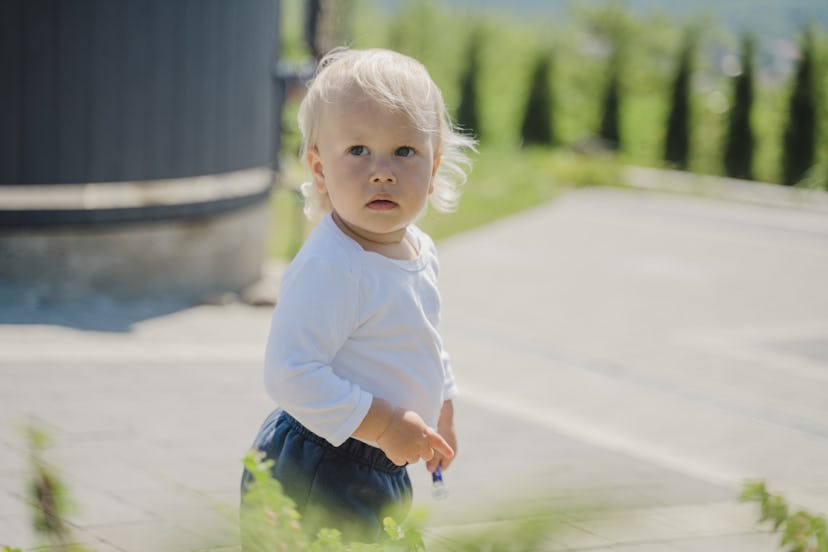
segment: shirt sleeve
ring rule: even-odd
[[[280,406],[312,431],[337,447],[350,437],[362,421],[370,408],[373,396],[355,384],[337,375],[331,364],[337,352],[349,337],[356,324],[358,304],[359,278],[345,264],[330,260],[310,258],[291,268],[283,279],[277,305],[274,311],[266,349],[264,381],[267,392]]]
[[[443,401],[454,399],[458,394],[458,388],[453,373],[449,355],[444,349],[441,354],[441,358],[443,367],[444,380],[443,395]]]

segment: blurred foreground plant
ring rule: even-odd
[[[244,552],[268,552],[273,550],[323,552],[413,552],[425,550],[421,535],[417,527],[422,518],[414,515],[412,521],[400,524],[388,516],[384,520],[385,536],[380,542],[372,544],[358,543],[343,543],[340,531],[333,529],[321,529],[314,540],[302,530],[300,515],[297,511],[294,502],[284,494],[281,484],[271,474],[272,460],[264,460],[264,454],[253,450],[245,456],[244,465],[253,478],[243,498],[241,524]]]
[[[28,496],[32,510],[32,518],[33,526],[38,533],[53,541],[61,549],[66,548],[71,532],[63,517],[67,510],[68,500],[66,489],[55,470],[47,464],[43,458],[43,452],[50,444],[45,432],[30,426],[27,430],[27,437],[29,442],[31,478],[28,490]]]
[[[89,550],[73,543],[71,528],[65,518],[69,510],[70,502],[67,490],[55,468],[44,459],[44,452],[49,446],[49,438],[44,431],[30,424],[25,429],[29,452],[29,468],[31,472],[27,487],[27,501],[31,509],[32,526],[36,533],[52,544],[48,549],[57,552],[86,552]],[[4,545],[0,548],[0,552],[20,552],[20,549]]]
[[[782,538],[779,544],[788,552],[828,552],[828,532],[825,516],[812,514],[804,510],[799,510],[792,513],[786,500],[780,495],[772,495],[768,492],[764,481],[752,481],[745,484],[740,500],[744,502],[757,502],[761,508],[760,522],[772,522],[774,532],[782,530]]]
[[[261,453],[250,451],[243,462],[254,478],[243,500],[242,533],[244,552],[261,552],[277,550],[307,550],[311,552],[418,552],[427,550],[421,531],[425,515],[423,511],[415,512],[401,525],[388,516],[384,520],[385,536],[376,544],[355,543],[343,544],[340,531],[333,529],[322,529],[313,540],[301,530],[301,522],[293,501],[283,493],[281,484],[271,476],[272,460],[264,460]],[[528,515],[513,520],[503,519],[496,523],[483,524],[442,533],[432,544],[434,549],[444,551],[482,552],[486,551],[537,550],[560,523],[560,518],[548,513]]]
[[[271,474],[272,460],[265,460],[260,452],[252,451],[244,458],[244,466],[253,478],[243,499],[241,525],[244,552],[302,551],[315,552],[419,552],[427,550],[421,531],[425,520],[425,511],[415,511],[402,524],[389,517],[384,518],[384,534],[378,543],[344,543],[340,530],[327,528],[312,536],[302,530],[301,519],[293,501],[284,494],[281,484]],[[73,543],[72,529],[66,518],[69,507],[69,495],[55,468],[44,460],[44,452],[49,446],[49,438],[43,430],[30,426],[26,428],[29,449],[30,478],[27,484],[28,498],[32,511],[32,526],[38,534],[50,543],[45,549],[54,552],[93,552],[91,549]],[[494,523],[459,527],[434,539],[434,549],[473,552],[479,551],[536,550],[557,526],[559,518],[547,512],[542,514],[520,515]],[[9,544],[0,544],[0,552],[23,552]]]

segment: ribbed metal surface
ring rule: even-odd
[[[135,181],[178,178],[273,166],[277,147],[276,94],[272,72],[278,53],[278,0],[3,0],[0,4],[0,185],[13,185]]]

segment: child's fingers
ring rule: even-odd
[[[442,471],[446,471],[449,467],[453,461],[453,458],[448,458],[436,452],[432,459],[426,463],[426,467],[429,472],[433,473],[439,465]]]
[[[430,431],[427,435],[428,444],[430,448],[434,450],[434,452],[439,454],[447,458],[452,458],[454,455],[454,451],[444,438],[435,431]],[[426,459],[430,461],[433,457],[431,458]]]
[[[441,465],[441,462],[443,458],[441,454],[435,454],[431,460],[426,463],[426,468],[429,472],[433,473],[437,467]]]
[[[437,454],[433,449],[429,448],[427,448],[424,452],[420,454],[419,458],[417,458],[417,462],[420,459],[427,461],[431,461]]]

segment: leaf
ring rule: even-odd
[[[762,521],[768,520],[773,522],[774,531],[777,531],[785,522],[789,516],[787,503],[781,495],[774,495],[767,500],[763,505],[763,517]]]
[[[384,531],[392,541],[396,541],[401,539],[405,535],[401,528],[397,523],[392,517],[385,517],[383,520]]]
[[[758,501],[761,505],[761,511],[760,522],[771,521],[774,526],[774,532],[784,527],[780,545],[788,552],[828,552],[828,523],[823,515],[814,515],[805,510],[799,510],[792,514],[786,501],[781,495],[769,495],[763,481],[753,481],[745,484],[741,497],[741,501]]]
[[[265,460],[265,455],[258,451],[251,451],[245,456],[244,463],[245,469],[252,475],[252,481],[248,485],[242,498],[241,520],[242,540],[245,551],[256,552],[269,552],[273,550],[308,550],[310,545],[308,534],[302,531],[300,516],[292,499],[284,494],[281,483],[272,476],[271,468],[275,463],[271,460]],[[326,552],[335,552],[344,551],[344,547],[332,545],[317,549]],[[333,532],[325,535],[333,539]]]
[[[346,550],[341,540],[341,532],[335,529],[323,528],[317,534],[316,540],[312,543],[310,548],[311,552],[338,552]]]
[[[751,501],[758,502],[764,501],[768,496],[765,483],[763,480],[757,480],[755,481],[747,481],[744,485],[743,490],[740,496],[740,501],[745,502]]]
[[[810,522],[809,515],[803,511],[799,511],[787,519],[785,523],[785,530],[780,544],[793,544],[796,550],[804,550],[808,543],[810,532]]]

